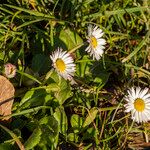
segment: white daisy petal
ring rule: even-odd
[[[145,119],[145,123],[148,119],[149,120],[148,114],[145,112],[142,114]]]
[[[106,44],[106,40],[101,38],[96,40],[98,41],[97,42],[101,43],[101,45],[105,45]]]
[[[140,113],[136,112],[134,117],[136,122],[139,123],[140,121],[139,114]]]
[[[144,122],[144,118],[142,118],[142,113],[141,112],[137,113],[139,114],[139,122],[143,122],[142,121]]]
[[[104,34],[102,30],[97,26],[93,28],[90,26],[88,29],[88,37],[89,35],[88,40],[89,45],[88,46],[85,50],[86,51],[90,54],[89,55],[93,57],[93,59],[99,60],[104,52],[105,47],[104,47],[106,44],[106,40],[102,38],[103,34]]]
[[[138,123],[145,122],[149,121],[150,119],[150,93],[148,93],[148,88],[143,89],[143,90],[139,87],[133,88],[133,87],[128,90],[127,89],[127,94],[124,98],[127,102],[128,103],[124,105],[125,109],[125,112],[131,112],[131,118]]]
[[[140,98],[143,98],[145,96],[149,89],[147,88],[146,88],[140,92]]]
[[[145,99],[149,98],[150,100],[150,94],[149,93],[143,96],[144,100]]]
[[[146,105],[147,109],[150,109],[150,102],[146,102]],[[150,101],[150,100],[149,99],[149,101]]]
[[[132,107],[128,105],[127,107],[126,105],[126,110],[124,111],[128,112],[132,111],[133,107]]]
[[[131,95],[135,98],[137,98],[136,95],[136,93],[133,87],[132,86],[130,93],[131,91]]]
[[[57,49],[57,50],[52,53],[52,55],[50,55],[50,57],[53,63],[52,64],[52,65],[55,69],[58,74],[62,77],[67,80],[68,78],[68,80],[72,79],[72,78],[74,75],[76,69],[75,68],[74,60],[73,59],[67,51],[64,51],[60,48]]]
[[[142,90],[139,88],[141,87],[137,87],[136,89],[135,87],[135,97],[138,98],[142,98],[140,97]],[[141,92],[140,93],[140,91],[141,91]]]

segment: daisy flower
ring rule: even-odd
[[[86,49],[85,51],[86,51],[91,55],[89,56],[93,56],[93,59],[99,60],[104,52],[104,47],[105,49],[104,45],[106,44],[106,40],[102,38],[103,34],[104,34],[102,30],[97,26],[93,28],[90,26],[88,28],[88,41],[89,45]]]
[[[8,63],[4,65],[4,74],[7,78],[11,78],[15,77],[16,73],[16,66],[10,63]]]
[[[74,61],[73,59],[67,51],[64,51],[60,48],[57,49],[57,50],[52,53],[52,55],[50,55],[51,61],[52,59],[53,64],[52,64],[58,74],[65,79],[71,80],[74,75],[75,71],[75,66]]]
[[[146,122],[150,120],[150,93],[148,93],[148,88],[143,89],[143,91],[140,87],[132,88],[134,87],[130,88],[127,92],[128,94],[129,95],[125,96],[125,100],[127,101],[127,104],[125,104],[126,112],[131,112],[131,118],[138,123],[142,122]]]

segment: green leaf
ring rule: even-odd
[[[24,110],[20,111],[21,112],[14,113],[8,116],[12,116],[10,117],[15,116],[19,116],[28,114],[33,113],[37,113],[39,110],[44,109],[50,109],[50,107],[48,106],[40,106],[36,107]],[[6,116],[0,116],[0,119],[4,118]]]
[[[107,82],[109,78],[110,74],[110,73],[106,71],[108,70],[105,70],[103,65],[100,63],[94,63],[92,71],[92,75],[91,82],[97,83],[96,84],[97,87],[101,87],[102,88]]]
[[[4,58],[4,53],[2,52],[0,52],[0,60],[3,60]]]
[[[72,126],[75,133],[80,132],[78,131],[82,128],[83,122],[83,118],[76,114],[73,114],[71,117],[71,126]]]
[[[71,98],[71,92],[70,88],[65,88],[67,89],[61,90],[55,93],[55,96],[58,100],[60,105],[62,105],[70,96]]]
[[[44,141],[47,141],[48,144],[54,144],[56,139],[59,132],[58,125],[58,121],[52,116],[47,116],[43,118],[39,121],[40,126],[41,124],[42,133],[43,131],[43,136],[42,136]]]
[[[59,132],[58,123],[56,119],[52,116],[47,116],[43,118],[39,121],[39,123],[40,124],[43,134],[42,133],[42,138],[40,144],[41,145],[49,145],[45,147],[50,147],[52,146],[56,148],[58,143],[58,139],[59,135],[58,137],[59,133],[58,135]]]
[[[24,22],[24,23],[16,27],[16,30],[20,28],[22,28],[26,26],[31,25],[37,22],[39,22],[43,20],[43,18],[38,19],[34,20]]]
[[[96,78],[95,76],[94,82],[99,84],[100,85],[105,85],[107,82],[110,74],[106,72],[103,72],[99,73],[99,74]]]
[[[96,136],[96,129],[93,127],[90,128],[89,127],[83,135],[83,139],[86,140],[91,139]]]
[[[60,85],[60,90],[56,93],[55,94],[55,95],[58,100],[60,105],[62,105],[70,96],[71,98],[71,90],[70,83],[69,83],[65,80],[62,78],[61,77],[61,81],[59,85]]]
[[[17,69],[17,73],[18,73],[36,82],[40,84],[42,84],[40,81],[33,76],[24,72],[22,72],[18,70]]]
[[[97,114],[98,110],[96,107],[93,107],[89,112],[83,124],[83,127],[85,127],[89,125],[90,124],[92,123],[90,122],[93,122]]]
[[[11,145],[12,144],[6,143],[0,143],[0,150],[11,150],[16,148]]]
[[[34,148],[40,141],[42,133],[41,129],[39,127],[35,129],[32,134],[25,143],[24,145],[26,150],[28,150]]]
[[[83,41],[80,37],[76,32],[72,31],[68,28],[68,29],[63,30],[65,29],[63,29],[61,30],[59,38],[60,38],[60,40],[64,42],[67,48],[67,49],[71,49],[82,43]]]
[[[22,84],[28,87],[29,86],[35,85],[36,81],[33,80],[25,76],[22,76]],[[27,75],[35,76],[33,77],[39,78],[39,75],[36,71],[36,73],[32,71],[34,70],[30,69],[32,68],[26,67],[24,71],[24,73],[29,74]],[[19,68],[22,69],[24,68]]]
[[[90,62],[91,60],[87,58],[90,56],[84,55],[80,61],[79,62],[81,63],[78,63],[77,68],[77,75],[78,73],[80,77],[84,77],[86,75],[84,74],[89,74],[91,65],[94,65]]]
[[[53,91],[55,92],[60,90],[60,88],[57,83],[52,83],[47,86],[46,85],[46,90],[49,94],[52,90]]]
[[[29,90],[22,99],[19,105],[21,106],[22,104],[26,102],[30,99],[31,99],[32,95],[33,97],[34,91],[35,90]]]
[[[50,61],[49,57],[44,55],[45,54],[37,54],[33,57],[32,61],[32,65],[31,63],[32,68],[35,72],[44,73],[46,73],[50,68]]]
[[[60,81],[59,82],[60,79],[57,73],[55,72],[57,71],[51,70],[46,74],[46,79],[47,81],[46,82],[47,84],[56,83],[58,84]]]
[[[78,135],[74,133],[69,133],[67,137],[68,140],[72,142],[78,142]]]
[[[68,122],[66,114],[63,107],[57,107],[54,114],[55,119],[58,121],[60,133],[65,134],[67,133],[68,126]]]
[[[23,108],[24,109],[30,106],[32,107],[39,106],[43,105],[45,101],[45,98],[48,94],[44,88],[38,89],[34,89],[34,88],[32,89],[26,93],[24,97],[22,99],[20,103],[21,109]]]
[[[45,89],[46,89],[46,92],[50,93],[51,91],[55,93],[54,94],[60,105],[62,105],[65,101],[66,100],[71,96],[71,92],[70,85],[67,81],[62,78],[59,78],[59,82],[54,76],[53,80],[51,77],[47,80],[47,84],[49,85],[47,85]],[[49,82],[51,84],[48,84]]]
[[[60,82],[59,86],[60,84],[60,90],[63,90],[68,89],[69,91],[70,87],[70,83],[69,83],[65,80],[62,78],[61,78]]]

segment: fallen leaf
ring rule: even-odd
[[[4,116],[10,115],[11,113],[11,111],[14,99],[14,94],[15,90],[13,85],[12,84],[8,79],[3,76],[0,75],[0,115]],[[6,121],[10,119],[10,117],[8,116],[9,117],[5,117],[1,120],[5,120]]]

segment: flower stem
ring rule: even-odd
[[[78,45],[72,49],[67,52],[72,53],[74,52],[85,44],[87,42],[84,42]]]

